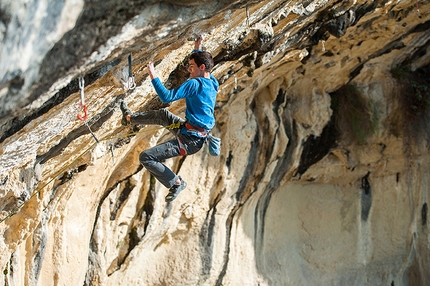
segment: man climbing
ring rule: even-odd
[[[186,102],[185,120],[177,116],[165,109],[156,110],[132,114],[123,100],[120,107],[123,114],[122,125],[133,124],[157,124],[167,127],[173,124],[178,124],[176,128],[170,130],[178,137],[144,151],[140,155],[139,160],[154,177],[166,187],[169,188],[169,192],[165,199],[168,202],[173,201],[182,190],[186,188],[186,182],[161,162],[167,159],[182,155],[190,155],[199,151],[202,147],[210,131],[215,124],[214,109],[219,83],[211,73],[214,63],[211,54],[201,50],[203,39],[201,36],[195,41],[193,53],[190,55],[188,70],[190,74],[190,79],[183,83],[180,87],[169,90],[164,86],[156,74],[154,66],[151,61],[148,65],[148,73],[155,90],[162,102],[169,103],[184,98]]]

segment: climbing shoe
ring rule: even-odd
[[[126,117],[129,115],[131,115],[131,111],[129,110],[125,101],[123,100],[122,99],[120,103],[120,107],[123,117],[122,115],[121,123],[123,126],[127,126],[129,123]]]
[[[170,202],[174,200],[179,194],[180,192],[186,188],[187,184],[179,175],[179,178],[181,182],[179,185],[176,184],[169,189],[169,192],[165,199],[166,202]]]

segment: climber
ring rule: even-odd
[[[180,192],[186,188],[186,182],[161,162],[166,159],[178,156],[190,155],[199,151],[202,147],[210,131],[215,126],[214,110],[219,83],[211,73],[214,64],[213,59],[211,54],[201,50],[204,37],[200,36],[194,41],[194,49],[189,59],[189,65],[188,70],[190,74],[190,79],[183,83],[180,87],[169,90],[164,86],[155,71],[153,62],[149,62],[147,69],[155,90],[162,102],[169,103],[184,98],[186,103],[185,120],[177,116],[165,109],[155,110],[137,113],[132,114],[124,101],[121,102],[120,107],[123,114],[121,125],[136,124],[157,124],[166,127],[178,124],[175,128],[169,130],[177,136],[176,138],[146,150],[141,153],[139,159],[143,166],[160,182],[170,190],[165,198],[166,202],[172,201],[177,197]]]

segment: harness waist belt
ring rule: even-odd
[[[185,126],[188,130],[194,130],[202,132],[205,132],[206,130],[204,128],[198,127],[192,125],[187,122],[186,121]]]

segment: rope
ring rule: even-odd
[[[95,139],[96,143],[99,143],[99,141],[96,136],[91,129],[87,122],[88,121],[84,121],[84,123],[87,127],[94,139]]]
[[[35,196],[43,189],[58,177],[60,174],[66,172],[69,167],[86,154],[94,147],[99,143],[105,141],[124,138],[130,137],[138,134],[143,133],[159,130],[163,128],[170,129],[175,129],[180,128],[181,123],[180,122],[174,123],[168,126],[164,127],[163,126],[150,129],[146,129],[131,133],[121,136],[109,137],[98,140],[94,143],[81,154],[77,157],[70,163],[64,167],[58,172],[54,174],[54,175],[49,181],[39,188],[35,190],[28,200],[20,204],[11,210],[6,217],[0,220],[0,223],[4,222],[7,219],[13,216],[21,208]],[[111,148],[111,154],[113,151]],[[94,137],[96,136],[92,133]]]

